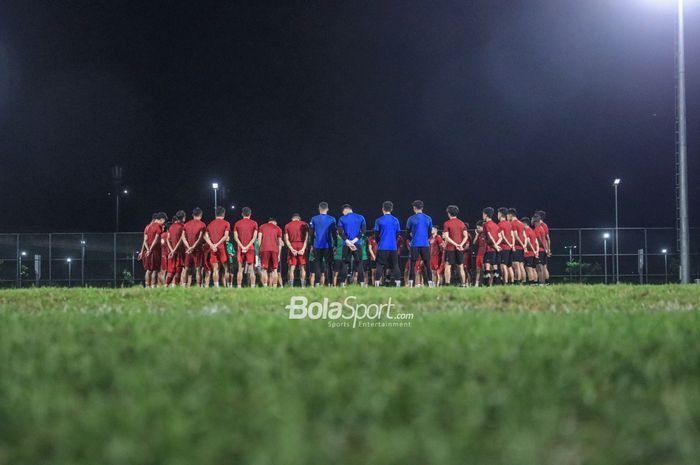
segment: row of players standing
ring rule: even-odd
[[[154,213],[152,222],[146,227],[140,257],[144,263],[147,287],[201,284],[208,286],[213,277],[214,286],[234,284],[226,265],[235,258],[237,265],[237,286],[242,287],[244,271],[251,286],[255,285],[255,264],[258,259],[262,286],[282,285],[278,270],[282,247],[287,246],[288,284],[293,284],[297,268],[301,285],[305,285],[307,263],[312,256],[310,284],[337,283],[339,278],[345,283],[347,278],[366,286],[371,274],[373,284],[379,287],[389,276],[398,287],[401,282],[399,255],[403,246],[410,250],[404,280],[408,286],[425,285],[431,286],[451,281],[454,273],[463,287],[471,282],[468,265],[474,252],[477,287],[483,278],[485,283],[544,283],[548,278],[546,262],[550,253],[548,228],[544,221],[544,212],[538,210],[532,218],[518,218],[515,209],[500,208],[495,222],[493,208],[485,208],[472,237],[468,226],[458,218],[459,208],[453,205],[446,207],[447,216],[441,237],[429,216],[423,213],[423,202],[418,200],[412,203],[414,214],[407,220],[405,240],[401,235],[399,220],[392,214],[393,204],[388,201],[382,204],[382,216],[375,221],[374,234],[367,238],[365,219],[347,204],[342,207],[342,216],[337,220],[328,214],[328,203],[319,203],[319,214],[313,217],[308,224],[296,213],[282,231],[273,217],[261,226],[252,220],[250,207],[242,209],[242,218],[232,226],[224,219],[225,209],[217,209],[215,219],[207,225],[203,222],[201,209],[195,207],[191,220],[186,222],[186,212],[178,211],[167,231],[161,230],[168,216],[163,213]]]

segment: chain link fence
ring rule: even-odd
[[[74,286],[109,287],[126,287],[143,282],[143,268],[137,257],[143,236],[140,232],[127,233],[59,233],[37,234],[0,234],[0,287]],[[676,248],[676,232],[674,228],[619,228],[619,253],[615,253],[615,229],[593,228],[551,228],[552,256],[549,261],[551,282],[604,283],[659,283],[679,281],[679,258]],[[700,280],[700,228],[691,228],[691,278],[695,281]],[[283,249],[282,269],[286,268]],[[619,261],[619,274],[616,266]]]

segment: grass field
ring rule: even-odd
[[[0,292],[0,464],[276,464],[535,464],[697,464],[700,460],[700,286],[578,286],[572,285],[541,288],[451,289],[309,289],[302,292],[311,300],[340,300],[351,293],[364,303],[383,303],[391,296],[401,312],[415,315],[407,328],[329,328],[326,320],[290,320],[285,306],[300,290],[141,290],[42,289]]]

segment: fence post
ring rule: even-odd
[[[648,285],[649,283],[648,258],[649,253],[647,235],[647,229],[645,226],[644,231],[644,248],[645,252],[644,259],[644,273],[645,281]]]
[[[579,273],[579,284],[583,283],[582,282],[582,249],[581,251],[582,245],[582,233],[580,227],[578,230],[578,251]]]
[[[21,271],[20,244],[20,234],[16,234],[16,267],[17,271],[16,276],[16,288],[20,288]]]
[[[48,242],[49,249],[48,252],[48,278],[49,286],[53,285],[52,284],[52,233],[49,233]]]
[[[117,286],[117,234],[116,231],[113,235],[113,271],[114,269],[113,276],[113,287],[116,288]]]

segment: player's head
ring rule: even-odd
[[[342,207],[342,214],[345,215],[352,212],[352,206],[349,204],[344,204]]]
[[[241,211],[241,214],[243,218],[250,218],[252,214],[252,211],[250,207],[243,207]]]
[[[200,219],[202,218],[203,212],[201,208],[197,207],[195,207],[192,212],[192,217],[196,219]]]
[[[226,211],[226,209],[222,206],[218,206],[215,210],[215,217],[218,218],[224,218]]]
[[[389,201],[384,201],[382,205],[382,211],[386,214],[388,214],[392,212],[394,207],[393,202]]]
[[[498,210],[498,219],[501,220],[505,220],[507,216],[508,210],[508,208],[504,207],[500,207]]]
[[[535,211],[535,215],[539,216],[541,221],[544,221],[546,218],[546,212],[542,210],[537,210],[539,211]]]
[[[176,212],[175,216],[179,222],[184,222],[186,218],[186,213],[184,210],[180,210]]]
[[[542,219],[536,212],[532,217],[532,225],[536,225],[540,223],[541,223]]]
[[[152,214],[152,218],[151,221],[153,222],[159,219],[160,216],[158,212],[156,212]]]
[[[438,231],[438,228],[436,226],[432,226],[431,231],[431,235],[433,236],[437,235]]]
[[[483,209],[482,214],[482,219],[485,221],[492,219],[494,214],[494,209],[491,207],[487,207]]]
[[[300,221],[301,219],[301,215],[298,213],[293,213],[292,217],[291,218],[292,221]]]
[[[518,218],[517,215],[517,210],[514,208],[510,208],[508,209],[507,218],[510,222],[511,221]]]
[[[268,219],[268,223],[271,223],[276,225],[277,223],[277,222],[276,218],[272,217],[269,217]]]
[[[419,200],[415,200],[414,202],[413,200],[412,206],[415,213],[418,213],[423,211],[424,205],[423,201]]]
[[[482,232],[483,231],[483,227],[484,221],[482,220],[480,220],[476,222],[476,229],[478,232]]]
[[[172,223],[170,222],[165,222],[163,226],[164,231],[167,231],[170,227]]]
[[[520,218],[520,220],[523,224],[525,227],[529,227],[531,221],[529,217],[524,217]]]
[[[446,212],[448,216],[448,217],[453,218],[457,217],[459,213],[459,209],[458,206],[454,205],[450,205],[446,208]]]
[[[325,214],[328,212],[329,208],[328,203],[324,201],[323,201],[319,203],[318,208],[318,209],[321,214]]]

